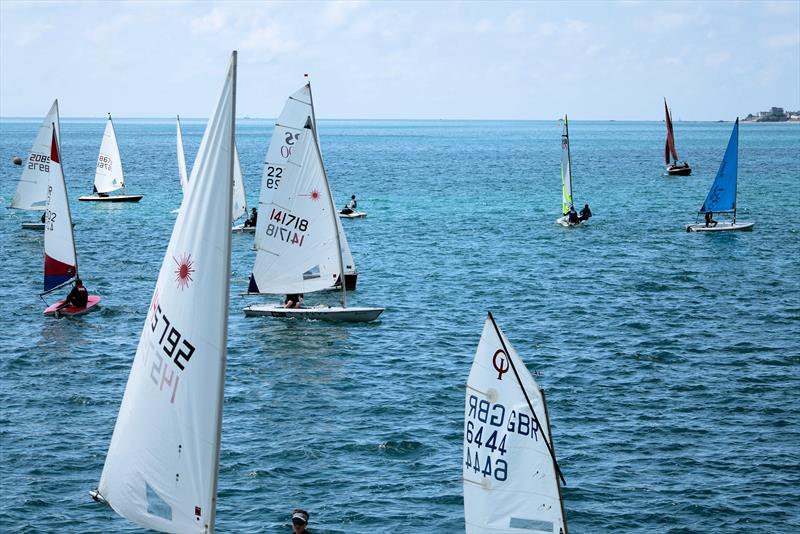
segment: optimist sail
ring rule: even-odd
[[[561,170],[562,180],[562,208],[563,216],[567,214],[569,208],[573,206],[572,189],[571,163],[569,143],[568,124],[567,116],[565,116],[562,126],[562,140],[561,144],[562,150]]]
[[[55,132],[56,138],[60,143],[60,124],[57,98],[53,103],[48,113],[44,119],[32,147],[31,152],[20,177],[17,188],[10,207],[16,209],[41,211],[46,210],[50,164],[53,124],[55,124]]]
[[[107,193],[115,191],[125,186],[121,158],[113,124],[110,113],[109,115],[98,157],[96,167],[96,172],[94,182],[94,191],[97,193]]]
[[[665,106],[665,110],[667,134],[665,146],[665,162],[668,166],[670,163],[670,156],[672,156],[672,161],[677,161],[678,157],[675,146],[673,127],[670,113],[665,98],[664,102]]]
[[[236,55],[234,51],[220,98],[203,137],[191,176],[191,182],[178,215],[161,269],[133,363],[98,488],[92,495],[96,500],[104,500],[119,514],[144,527],[165,532],[182,533],[213,533],[214,527],[226,354],[231,244],[230,220],[234,155],[234,130],[236,79]]]
[[[276,123],[268,151],[262,179],[255,243],[257,254],[248,289],[248,293],[306,293],[328,288],[334,284],[340,275],[341,265],[337,219],[328,182],[315,136],[310,86],[307,84],[290,96]]]
[[[59,141],[56,132],[55,124],[51,123],[50,131],[51,141],[51,147],[49,155],[49,183],[45,218],[44,241],[44,293],[52,291],[72,281],[78,275],[78,269],[73,230],[66,186],[61,162]]]
[[[182,129],[179,116],[178,115],[176,122],[177,152],[177,155],[179,178],[182,189],[185,194],[186,187],[188,183],[188,177],[182,135]]]
[[[737,118],[722,161],[713,183],[701,208],[699,213],[714,212],[735,212],[736,208],[738,160],[738,142],[739,122]]]
[[[463,471],[465,525],[467,534],[509,534],[521,532],[563,534],[567,532],[544,397],[524,363],[489,314],[484,327],[469,376],[466,389]],[[531,412],[528,399],[535,412]]]

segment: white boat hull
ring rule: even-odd
[[[734,223],[730,222],[720,222],[714,226],[705,226],[705,223],[687,225],[686,230],[688,232],[712,232],[735,231],[752,231],[755,222],[738,222]]]
[[[80,201],[112,202],[136,202],[140,201],[143,195],[111,195],[105,196],[91,195],[78,197]]]
[[[244,224],[240,224],[232,227],[232,233],[255,233],[256,229],[256,227],[245,227]]]
[[[24,229],[31,230],[44,231],[44,223],[38,222],[23,222],[22,224],[22,228]]]
[[[351,307],[346,308],[322,306],[317,307],[287,308],[280,304],[256,304],[245,307],[243,310],[246,316],[268,316],[284,318],[292,318],[327,321],[332,322],[369,322],[375,320],[383,312],[385,308]]]
[[[340,212],[338,217],[345,218],[352,218],[350,219],[359,218],[366,218],[367,216],[368,215],[364,212],[359,212],[356,211],[346,214]]]
[[[579,226],[585,222],[586,221],[579,221],[578,223],[572,224],[568,222],[568,218],[565,216],[563,216],[556,220],[556,223],[564,227],[575,227]]]

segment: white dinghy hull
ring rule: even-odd
[[[252,227],[247,227],[243,224],[239,224],[232,227],[232,230],[231,228],[232,233],[255,233],[256,229],[256,227],[250,226]]]
[[[92,195],[78,197],[80,201],[87,201],[110,202],[139,202],[143,197],[143,195],[110,195],[106,196]]]
[[[332,322],[369,322],[377,319],[385,308],[353,307],[330,307],[326,306],[299,308],[287,308],[280,304],[254,304],[244,308],[245,316],[268,316],[284,318],[292,318],[327,321]]]
[[[22,229],[42,231],[44,231],[45,227],[45,224],[40,222],[23,222],[21,226],[22,226]]]
[[[730,222],[721,222],[716,225],[707,227],[704,223],[698,224],[691,224],[686,227],[687,232],[712,232],[735,231],[752,231],[755,222],[738,222],[734,223]]]
[[[359,218],[366,218],[367,214],[364,212],[353,212],[346,214],[340,212],[338,217],[344,218],[348,218],[352,219]]]
[[[576,224],[572,224],[568,222],[568,218],[565,216],[563,216],[556,220],[556,223],[564,227],[577,227],[583,224],[584,221],[580,221]]]

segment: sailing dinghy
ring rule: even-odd
[[[138,202],[144,196],[124,194],[112,195],[108,194],[125,187],[125,182],[120,153],[111,116],[109,113],[96,165],[96,172],[94,180],[94,195],[78,197],[82,201],[123,202]]]
[[[737,203],[738,143],[739,122],[737,117],[721,164],[714,181],[698,214],[704,214],[705,222],[686,225],[687,232],[713,232],[747,230],[752,230],[754,222],[736,222]],[[713,221],[713,213],[732,214],[732,221]]]
[[[48,187],[53,125],[55,124],[56,136],[60,143],[60,125],[58,103],[56,99],[42,122],[19,180],[15,194],[9,207],[14,209],[45,212],[47,208]],[[22,229],[44,230],[45,222],[36,220],[36,222],[22,222]]]
[[[464,509],[466,534],[510,534],[524,532],[543,534],[568,534],[559,480],[565,482],[556,461],[544,392],[537,384],[516,352],[489,313],[485,323],[466,386],[463,470]]]
[[[125,390],[98,487],[89,493],[96,501],[108,503],[117,513],[143,527],[170,533],[213,533],[215,522],[226,355],[231,244],[230,230],[235,128],[236,54],[234,50],[220,99],[205,131],[191,175],[191,183],[177,218],[161,268]]]
[[[255,243],[257,254],[247,294],[303,294],[327,289],[341,281],[341,274],[346,273],[343,249],[346,243],[333,200],[319,145],[310,83],[290,96],[276,124],[269,147],[262,179]],[[246,316],[292,317],[341,322],[365,322],[375,320],[383,312],[384,308],[348,307],[346,303],[347,277],[344,284],[338,283],[342,298],[342,306],[327,306],[288,308],[281,304],[253,304],[243,309]]]
[[[44,239],[44,290],[41,296],[57,290],[78,279],[78,268],[73,229],[63,170],[61,164],[61,155],[56,123],[51,123],[50,133],[51,139],[51,146],[49,158],[49,168],[48,193],[45,216]],[[96,295],[89,295],[86,307],[65,306],[65,301],[59,301],[47,307],[43,315],[56,317],[81,315],[99,308],[100,297]]]
[[[352,219],[366,218],[367,214],[364,212],[353,211],[347,214],[339,212],[339,217],[343,218]]]
[[[566,115],[562,123],[562,140],[561,144],[562,150],[561,173],[562,181],[562,216],[555,221],[562,226],[567,227],[574,227],[583,224],[588,218],[578,218],[577,222],[570,222],[569,217],[569,212],[574,209],[572,189],[571,163],[568,126],[568,119]]]
[[[687,162],[678,163],[678,157],[675,146],[673,127],[670,110],[667,105],[666,99],[664,99],[667,135],[665,146],[665,157],[666,171],[667,175],[674,175],[687,176],[691,174],[691,168]],[[670,158],[672,156],[672,162]]]

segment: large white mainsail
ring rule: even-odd
[[[567,214],[569,208],[573,206],[571,167],[571,163],[569,142],[568,123],[567,115],[565,117],[562,126],[562,140],[561,144],[562,150],[561,170],[562,178],[562,210],[563,216]]]
[[[44,233],[44,293],[50,292],[72,281],[78,274],[78,269],[72,222],[64,176],[61,164],[60,149],[55,123],[51,123],[50,129],[51,145],[49,157],[49,174]]]
[[[188,178],[182,134],[182,129],[179,115],[176,120],[177,155],[179,178],[182,189],[185,194],[186,187],[188,183]]]
[[[463,477],[466,534],[510,534],[520,532],[567,534],[567,529],[563,511],[554,453],[543,395],[523,362],[489,314],[484,326],[466,387]]]
[[[222,93],[203,137],[184,199],[164,259],[129,377],[98,489],[92,496],[107,501],[119,514],[147,528],[174,533],[212,532],[214,527],[227,336],[231,241],[230,224],[235,134],[236,52],[233,53]]]
[[[257,254],[248,293],[305,293],[329,288],[338,279],[341,269],[337,219],[318,147],[313,130],[312,106],[310,88],[308,84],[290,96],[276,123],[268,151],[262,179],[255,243]]]
[[[111,115],[109,114],[98,156],[94,181],[94,191],[97,193],[107,193],[115,191],[124,187],[124,177],[120,154]]]
[[[31,152],[21,174],[17,189],[9,207],[24,210],[45,210],[47,201],[49,172],[53,126],[55,124],[56,139],[60,142],[60,125],[58,105],[58,101],[56,98],[40,127],[32,147]]]

